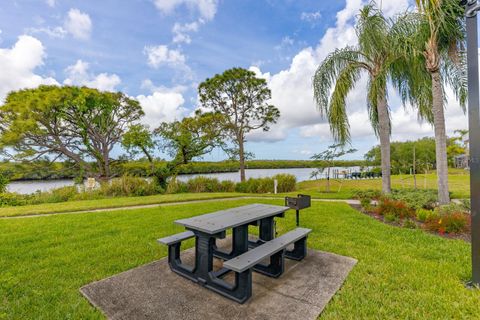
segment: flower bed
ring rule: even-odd
[[[371,203],[373,199],[367,197],[361,197],[360,200],[361,205],[356,209],[383,222],[402,227],[415,229],[419,228],[445,237],[469,240],[470,236],[471,217],[467,207],[459,204],[451,204],[443,206],[434,206],[431,197],[425,197],[425,206],[421,201],[417,201],[413,204],[403,200],[398,200],[398,193],[393,192],[392,196],[383,196],[376,199],[376,204]],[[409,200],[410,196],[407,194],[404,198]]]

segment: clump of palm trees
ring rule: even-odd
[[[462,107],[465,108],[467,86],[464,54],[463,11],[456,0],[417,0],[417,9],[406,12],[392,19],[386,19],[374,2],[367,5],[360,11],[356,25],[358,44],[336,50],[327,56],[317,70],[313,78],[314,97],[319,111],[329,122],[333,137],[340,143],[350,143],[349,120],[347,114],[346,97],[363,74],[368,75],[368,85],[366,94],[367,108],[371,124],[380,141],[382,176],[382,192],[391,193],[390,146],[391,125],[387,91],[389,82],[398,92],[405,106],[408,102],[417,110],[419,118],[433,124],[435,135],[439,203],[444,204],[449,202],[448,181],[448,172],[444,110],[445,104],[445,90],[448,85],[454,92]]]

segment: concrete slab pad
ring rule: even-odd
[[[280,278],[274,279],[253,272],[253,295],[244,305],[238,304],[192,282],[172,272],[169,268],[166,258],[151,263],[87,285],[80,289],[81,293],[110,319],[254,319],[258,320],[277,319],[316,319],[335,293],[340,288],[348,274],[356,263],[355,259],[321,251],[309,250],[308,255],[303,261],[299,262],[286,259],[286,271]],[[193,259],[194,253],[193,248],[182,252],[182,258],[186,264]],[[216,269],[221,267],[221,260],[215,260]],[[229,239],[219,244],[219,246],[228,246]]]

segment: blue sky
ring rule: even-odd
[[[356,43],[353,27],[358,9],[367,2],[360,0],[335,0],[331,1],[303,0],[106,0],[99,1],[40,0],[3,0],[0,9],[0,66],[4,72],[0,76],[0,99],[4,98],[8,91],[48,83],[85,85],[105,90],[121,90],[140,101],[147,115],[143,121],[153,127],[164,121],[171,121],[190,114],[197,106],[196,86],[206,78],[232,67],[250,68],[260,76],[266,78],[272,91],[272,102],[281,110],[281,119],[269,133],[257,132],[248,137],[247,147],[259,159],[308,159],[312,153],[321,151],[332,142],[327,125],[315,109],[311,89],[311,78],[315,69],[325,56],[333,49]],[[377,142],[367,120],[365,109],[364,78],[348,98],[349,113],[354,147],[360,150],[349,158],[362,158],[364,153]],[[430,126],[418,123],[413,112],[404,110],[392,89],[390,95],[393,125],[393,138],[397,140],[411,139],[434,134]],[[449,132],[466,126],[466,120],[455,101],[450,98],[447,110],[447,128]],[[381,5],[386,15],[390,16],[412,7],[408,0],[383,0]],[[220,151],[216,150],[204,160],[219,160],[226,156]]]

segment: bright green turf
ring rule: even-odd
[[[173,224],[173,220],[254,202],[281,204],[282,200],[238,200],[188,204],[136,210],[0,220],[0,319],[94,319],[103,317],[80,294],[78,290],[83,285],[158,259],[167,255],[166,248],[158,245],[155,239],[184,230]],[[478,319],[480,314],[480,291],[466,289],[463,284],[470,275],[470,246],[461,240],[449,240],[431,235],[419,230],[402,229],[383,224],[350,208],[346,204],[314,202],[312,208],[304,210],[301,215],[302,226],[314,229],[308,240],[309,247],[357,258],[358,262],[348,277],[344,285],[324,311],[323,319]],[[294,228],[294,214],[290,211],[285,219],[277,219],[280,233]],[[179,277],[178,281],[188,281]]]
[[[165,203],[189,201],[210,199],[227,198],[233,198],[242,195],[238,193],[193,193],[189,194],[162,194],[149,196],[129,197],[123,197],[89,200],[72,201],[57,203],[49,203],[12,207],[0,207],[0,217],[43,214],[65,212],[70,212],[109,208],[117,208],[140,205],[158,204]]]
[[[301,182],[297,184],[297,188],[304,193],[310,194],[314,197],[319,198],[327,198],[348,199],[352,197],[354,190],[376,189],[381,191],[381,179],[363,179],[359,180],[336,180],[331,182],[331,193],[324,192],[326,188],[326,180],[314,180]],[[453,198],[468,198],[470,194],[469,172],[461,169],[449,169],[449,188]],[[409,188],[414,188],[414,181],[412,175],[391,175],[392,188],[396,189]],[[417,174],[417,188],[424,189],[422,188],[437,189],[437,178],[435,173],[430,173],[425,175],[421,174]]]

